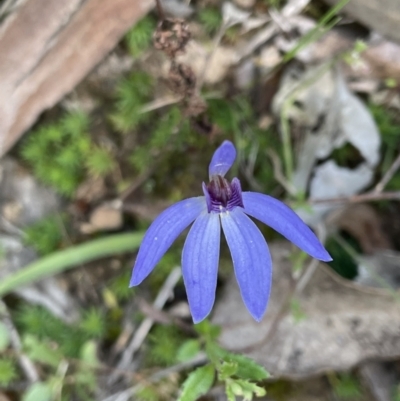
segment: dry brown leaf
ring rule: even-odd
[[[282,308],[290,299],[292,283],[292,264],[288,259],[292,246],[286,242],[275,242],[270,245],[274,267],[274,274],[271,299],[267,312],[261,323],[255,322],[245,308],[241,299],[238,287],[233,281],[227,284],[225,293],[219,300],[214,315],[213,322],[222,326],[221,345],[231,350],[245,353],[263,365],[276,377],[303,378],[323,372],[335,370],[347,370],[369,358],[390,359],[400,356],[400,303],[384,290],[367,288],[344,280],[337,276],[324,264],[320,264],[307,286],[297,299],[301,311],[306,318],[297,323],[290,313],[282,316]]]
[[[400,45],[397,43],[382,39],[372,40],[365,52],[362,53],[362,58],[368,67],[366,74],[370,73],[370,76],[380,78],[392,78],[398,81],[400,80]],[[400,15],[399,17],[399,25],[400,23]]]

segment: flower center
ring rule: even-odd
[[[237,206],[243,207],[242,192],[240,182],[237,178],[234,178],[230,184],[223,176],[216,175],[211,178],[211,182],[207,185],[203,184],[203,189],[206,199],[209,212],[220,212],[233,210]]]

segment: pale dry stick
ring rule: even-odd
[[[310,263],[307,267],[304,272],[299,278],[296,283],[295,289],[294,291],[294,295],[300,295],[306,287],[312,277],[320,262],[316,259],[312,259]]]
[[[142,382],[149,383],[154,383],[167,377],[173,373],[178,373],[193,367],[204,364],[208,361],[207,355],[201,352],[193,358],[189,360],[167,368],[162,370],[155,373]],[[114,394],[102,400],[103,401],[127,401],[134,395],[143,388],[143,384],[139,383],[127,389]]]
[[[249,165],[244,165],[242,169],[241,169],[243,174],[251,188],[254,190],[256,190],[258,192],[262,192],[262,187],[257,181],[254,177],[254,174],[252,174],[251,167],[251,165],[249,168]]]
[[[293,295],[299,296],[303,291],[306,287],[311,279],[320,262],[319,260],[312,258],[310,262],[304,271],[301,275],[296,281],[294,290]],[[316,227],[316,233],[318,237],[323,244],[326,240],[327,233],[325,229],[324,231],[322,224],[321,224]]]
[[[11,222],[4,217],[4,216],[0,214],[0,223],[2,230],[6,230],[8,232],[7,233],[21,237],[25,234],[24,233],[23,230],[22,230],[16,226]]]
[[[277,25],[272,21],[268,26],[259,32],[251,39],[247,42],[245,46],[244,45],[239,49],[237,51],[237,55],[236,64],[238,64],[244,59],[252,55],[254,51],[258,48],[263,45],[279,32]]]
[[[32,383],[39,381],[39,375],[35,366],[31,360],[22,351],[22,345],[21,340],[19,334],[14,325],[5,303],[0,299],[0,315],[9,332],[11,344],[17,354],[18,361],[20,366],[28,380]]]
[[[224,35],[227,30],[231,25],[229,24],[223,23],[220,28],[213,42],[213,45],[211,51],[207,54],[202,71],[199,77],[198,77],[195,91],[195,95],[199,96],[205,80],[206,74],[211,62],[212,58],[214,55],[218,47],[219,46]]]
[[[340,204],[355,203],[359,203],[371,201],[392,200],[400,200],[400,191],[380,192],[371,191],[363,194],[349,196],[332,198],[320,199],[309,199],[307,203],[314,204],[335,203]]]
[[[381,193],[390,180],[400,167],[400,152],[399,154],[391,166],[387,171],[379,182],[378,182],[373,190],[373,192],[377,193]]]
[[[236,63],[239,64],[243,59],[252,55],[254,51],[258,48],[263,45],[279,32],[279,27],[277,23],[273,20],[268,26],[259,32],[252,38],[247,42],[245,46],[238,50],[237,54],[238,52]],[[280,14],[283,18],[287,18],[292,17],[298,14],[306,7],[310,0],[290,0],[283,8]]]
[[[183,100],[183,96],[167,96],[167,97],[156,99],[153,101],[146,104],[139,110],[139,114],[143,114],[152,111],[174,104],[178,103]]]
[[[135,333],[123,354],[121,359],[116,368],[117,370],[110,377],[108,381],[109,386],[117,380],[120,375],[120,371],[128,369],[132,361],[134,355],[140,348],[147,336],[154,323],[153,319],[149,317],[146,317],[141,324]],[[162,309],[169,298],[175,286],[181,277],[181,268],[176,266],[172,271],[164,283],[153,304],[153,307],[158,310]]]

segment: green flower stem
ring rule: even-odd
[[[138,232],[131,234],[117,234],[87,242],[55,253],[40,259],[28,265],[21,270],[3,279],[0,285],[0,297],[18,288],[67,270],[87,262],[125,252],[132,252],[138,248],[144,235],[144,232]]]

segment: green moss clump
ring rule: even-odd
[[[147,16],[140,21],[127,33],[125,37],[125,41],[127,45],[129,53],[134,57],[138,57],[151,45],[152,37],[154,31],[156,27],[156,24],[154,20],[151,16]]]
[[[156,325],[149,336],[149,346],[147,356],[149,365],[170,366],[177,362],[177,358],[178,350],[182,343],[184,338],[180,331],[175,326],[169,325]]]
[[[35,176],[47,184],[50,185],[63,195],[72,196],[77,187],[85,176],[85,160],[91,146],[91,141],[88,134],[89,120],[88,116],[80,111],[68,114],[58,122],[40,127],[31,133],[24,142],[22,148],[22,157],[32,166]]]
[[[124,133],[126,133],[137,127],[139,123],[148,121],[149,113],[141,113],[141,107],[150,100],[153,87],[153,81],[149,74],[142,72],[135,72],[128,77],[121,80],[117,85],[115,93],[115,99],[114,110],[109,116],[112,124],[117,131]]]
[[[24,229],[24,242],[29,246],[31,246],[42,256],[49,254],[56,250],[60,245],[64,237],[62,224],[63,225],[66,219],[59,215],[51,215],[29,226]]]

